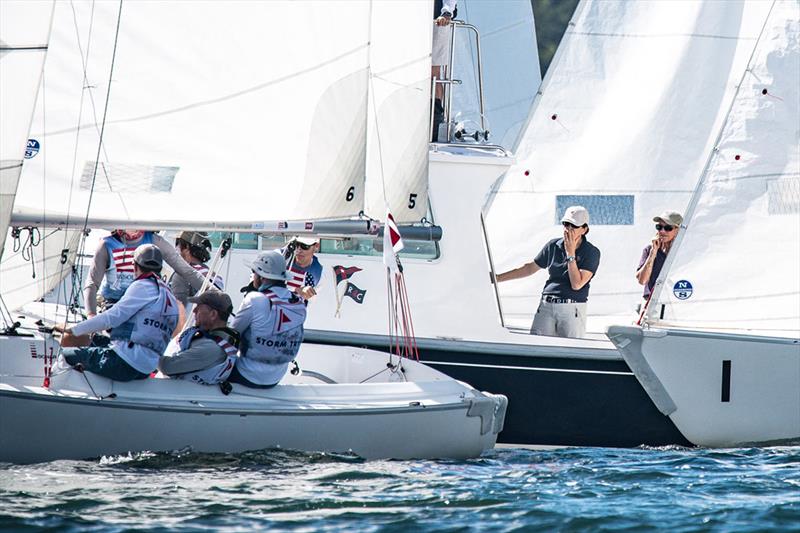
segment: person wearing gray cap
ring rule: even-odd
[[[196,325],[183,332],[178,339],[176,352],[160,357],[158,368],[162,373],[173,378],[189,380],[206,385],[222,383],[226,381],[235,365],[239,343],[239,333],[227,326],[227,321],[233,310],[231,299],[227,294],[212,289],[187,300],[194,304],[193,310]]]
[[[268,388],[274,386],[282,379],[299,350],[304,334],[303,326],[306,318],[306,307],[304,301],[286,288],[287,275],[284,255],[278,250],[261,252],[253,263],[247,263],[253,273],[250,286],[230,326],[241,334],[239,357],[228,381],[255,388]]]
[[[204,278],[208,275],[210,269],[206,263],[210,260],[212,246],[208,234],[203,232],[187,231],[181,231],[175,238],[175,248],[181,258]],[[187,314],[191,311],[189,297],[195,295],[198,289],[193,286],[194,278],[188,279],[176,271],[170,276],[168,283],[175,296],[186,309]],[[210,282],[220,291],[224,290],[224,282],[221,276],[215,272],[211,274]]]
[[[561,220],[563,228],[563,237],[551,240],[542,248],[533,261],[515,269],[497,275],[498,282],[522,278],[533,274],[541,269],[548,269],[549,277],[545,284],[540,302],[531,327],[531,334],[578,338],[585,336],[587,304],[590,282],[599,267],[601,253],[599,249],[590,243],[585,236],[589,231],[589,212],[582,206],[572,206],[567,208]]]
[[[656,234],[648,245],[643,250],[635,276],[639,284],[644,286],[643,297],[645,301],[649,299],[664,263],[683,221],[682,215],[674,211],[667,211],[653,218],[655,223]]]
[[[66,337],[70,335],[81,336],[111,328],[111,341],[109,347],[67,348],[62,351],[63,361],[77,369],[89,371],[119,381],[128,381],[147,378],[157,367],[159,357],[168,345],[178,320],[178,309],[177,302],[168,287],[158,275],[162,268],[163,257],[159,248],[152,244],[144,244],[135,249],[133,258],[135,278],[117,303],[109,309],[73,326],[59,325],[54,330],[64,333]]]

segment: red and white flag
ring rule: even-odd
[[[393,272],[397,272],[397,261],[396,254],[402,250],[404,246],[398,227],[391,213],[387,211],[387,215],[384,228],[383,245],[383,263]]]

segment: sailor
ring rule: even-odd
[[[305,302],[286,287],[287,275],[284,255],[278,249],[260,253],[254,262],[248,264],[252,271],[251,287],[256,287],[246,294],[230,325],[241,334],[239,357],[228,381],[255,388],[268,388],[277,384],[283,377],[299,350],[304,334],[303,326],[306,316]]]
[[[319,249],[319,242],[317,238],[309,236],[297,236],[283,249],[289,263],[287,268],[288,278],[286,284],[287,288],[305,300],[306,302],[316,295],[323,273],[323,268],[315,254]]]
[[[204,278],[208,275],[209,269],[206,263],[211,257],[212,246],[207,233],[190,231],[182,231],[176,236],[175,247],[181,258],[185,261]],[[197,289],[193,288],[189,280],[175,271],[169,279],[169,285],[175,296],[188,311],[190,311],[188,298],[196,294]],[[211,282],[220,291],[224,290],[224,279],[216,273],[212,273]]]
[[[165,239],[151,231],[117,229],[100,241],[94,255],[93,261],[84,290],[84,299],[87,315],[91,318],[97,314],[97,299],[98,288],[103,301],[103,308],[109,308],[120,299],[134,279],[134,266],[132,260],[133,255],[138,246],[146,244],[153,244],[160,250],[165,261],[179,274],[190,283],[194,291],[199,290],[203,282],[203,277],[185,261]]]
[[[447,79],[451,52],[450,48],[452,30],[450,24],[453,18],[457,15],[456,0],[434,0],[433,18],[434,22],[432,43],[431,68],[431,77],[439,80]],[[447,139],[438,139],[439,125],[444,121],[444,108],[443,104],[444,86],[437,83],[434,90],[435,95],[432,142],[447,142]]]
[[[536,256],[533,261],[515,269],[497,275],[498,282],[522,278],[533,274],[541,269],[548,269],[549,276],[542,293],[542,297],[531,328],[531,334],[578,338],[585,336],[587,303],[589,291],[589,283],[596,272],[600,261],[600,251],[584,237],[589,231],[589,212],[582,206],[572,206],[567,208],[561,220],[563,227],[563,237],[549,241]]]
[[[69,335],[83,335],[111,328],[111,339],[109,347],[85,347],[63,349],[62,354],[66,363],[78,369],[85,370],[119,381],[128,381],[147,378],[157,367],[160,355],[165,349],[178,322],[178,311],[177,302],[168,287],[158,275],[162,269],[163,259],[161,250],[153,244],[144,244],[136,248],[132,257],[134,279],[117,303],[109,309],[69,328],[65,325],[55,326],[55,330]]]
[[[639,284],[644,286],[643,295],[645,302],[649,299],[657,279],[673,243],[678,234],[683,218],[680,213],[673,211],[667,211],[653,218],[657,233],[643,250],[637,270],[635,275]]]
[[[203,384],[216,384],[225,382],[234,366],[236,360],[239,343],[239,334],[227,326],[227,321],[233,310],[231,299],[227,294],[216,290],[209,290],[187,300],[194,304],[195,326],[184,331],[178,339],[178,351],[170,355],[162,356],[159,361],[158,368],[164,374],[173,378],[184,379]]]

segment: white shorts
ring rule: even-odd
[[[580,338],[584,337],[586,328],[586,321],[587,303],[552,303],[541,301],[533,322],[530,333],[534,335],[557,336],[561,337]]]
[[[437,26],[434,22],[432,45],[432,66],[445,66],[449,65],[450,59],[450,47],[452,26]]]

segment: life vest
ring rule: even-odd
[[[224,290],[224,281],[222,277],[215,273],[213,273],[210,282],[216,287],[220,290]],[[196,264],[190,264],[193,268],[199,272],[204,278],[207,276],[210,269],[206,264],[202,263]]]
[[[147,231],[136,245],[132,245],[120,239],[116,232],[104,238],[103,242],[108,254],[109,264],[100,288],[100,293],[107,302],[116,302],[122,297],[128,287],[134,280],[134,264],[133,257],[136,248],[143,244],[151,244],[153,240],[153,233]]]
[[[193,341],[198,338],[207,338],[216,343],[226,355],[225,360],[208,368],[176,376],[180,379],[185,379],[208,385],[221,383],[227,380],[236,363],[238,350],[238,333],[228,328],[223,328],[209,332],[203,331],[196,327],[190,327],[177,339],[181,351],[187,350]],[[222,333],[226,336],[215,334],[215,331]]]
[[[159,354],[164,352],[178,323],[179,313],[176,300],[167,286],[159,277],[152,273],[148,273],[134,281],[134,283],[154,283],[159,292],[153,302],[143,307],[121,325],[113,328],[110,335],[112,340],[123,340],[143,346]]]
[[[269,316],[267,320],[254,322],[246,331],[240,346],[240,357],[237,361],[237,367],[244,377],[255,383],[262,383],[258,376],[273,373],[276,366],[287,366],[296,356],[300,348],[304,335],[303,325],[306,318],[306,307],[304,301],[281,286],[281,288],[260,290],[256,298],[264,298],[268,300]]]

